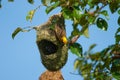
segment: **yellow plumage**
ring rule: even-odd
[[[68,41],[66,37],[64,35],[61,39],[64,44],[67,44]]]

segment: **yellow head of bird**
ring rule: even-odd
[[[67,44],[68,42],[68,40],[67,39],[64,35],[61,39],[64,44]]]

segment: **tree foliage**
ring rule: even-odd
[[[69,48],[73,54],[75,54],[79,57],[75,60],[74,65],[74,69],[78,71],[80,75],[84,77],[84,80],[94,80],[92,79],[100,80],[110,80],[115,79],[119,80],[120,78],[120,38],[120,27],[117,30],[115,34],[115,43],[110,45],[106,48],[101,51],[97,52],[92,52],[93,48],[97,45],[94,44],[90,46],[89,50],[83,53],[82,48],[83,47],[79,44],[81,43],[76,43],[76,40],[82,35],[89,37],[89,26],[91,25],[95,25],[100,29],[105,31],[109,28],[109,24],[107,21],[109,20],[109,16],[108,11],[109,11],[109,9],[112,14],[117,13],[119,14],[118,20],[115,21],[118,23],[119,27],[120,25],[120,0],[41,0],[42,3],[45,7],[46,5],[46,13],[48,14],[53,10],[54,10],[59,7],[61,8],[60,14],[61,12],[66,20],[70,20],[72,21],[73,31],[71,32],[71,36],[69,36]],[[32,21],[33,16],[36,10],[41,7],[38,6],[36,9],[29,11],[27,17],[26,15],[26,20]],[[13,34],[12,37],[14,38],[17,33],[21,31],[23,31],[23,29],[19,28],[17,28]],[[34,0],[29,0],[27,1],[31,4],[34,4]],[[7,0],[11,2],[15,0]],[[105,7],[108,7],[108,10],[105,9]],[[103,17],[100,16],[102,15]],[[79,28],[80,27],[82,28]],[[104,76],[104,79],[103,78]]]

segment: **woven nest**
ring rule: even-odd
[[[68,55],[67,51],[68,53],[68,47],[61,42],[56,36],[56,34],[54,30],[50,28],[53,20],[56,19],[57,19],[53,26],[56,28],[57,27],[61,27],[65,32],[64,19],[61,15],[60,13],[59,15],[55,15],[50,18],[46,23],[38,27],[37,26],[36,32],[37,30],[37,45],[40,52],[42,63],[47,69],[51,71],[55,71],[61,69],[65,64],[67,60]]]

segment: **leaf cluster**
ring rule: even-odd
[[[75,60],[74,65],[74,69],[77,70],[78,70],[79,74],[83,76],[85,80],[95,80],[93,79],[98,80],[111,80],[115,79],[119,80],[120,78],[119,74],[120,76],[120,44],[118,43],[120,40],[119,41],[120,36],[119,38],[117,37],[116,36],[119,32],[120,28],[118,28],[115,35],[115,39],[116,39],[115,44],[109,46],[101,51],[93,53],[95,52],[92,51],[93,49],[96,45],[96,44],[91,45],[88,51],[86,51],[83,55],[83,57],[79,57]],[[104,76],[104,79],[103,78]]]
[[[104,7],[109,6],[109,11],[110,9],[111,13],[114,13],[118,11],[119,14],[120,12],[119,8],[120,2],[119,0],[96,0],[98,1],[94,0],[60,0],[62,1],[56,0],[42,0],[43,5],[46,6],[46,13],[49,14],[50,12],[58,7],[61,7],[61,13],[63,14],[64,18],[72,21],[73,23],[73,31],[71,33],[70,39],[74,37],[76,35],[82,35],[82,34],[88,38],[89,36],[89,29],[88,29],[90,25],[98,25],[96,26],[102,30],[107,31],[109,25],[108,25],[107,21],[109,18],[108,10],[105,10]],[[82,29],[80,30],[77,29],[77,27],[82,27]],[[118,23],[119,25],[120,23],[120,18],[119,16]],[[101,15],[103,16],[105,17],[101,17]]]
[[[33,4],[34,4],[34,0],[27,0],[28,3]],[[0,4],[0,8],[2,8],[2,4],[1,3],[3,0],[0,0]],[[8,2],[14,2],[16,0],[8,0]]]
[[[29,20],[31,22],[35,13],[36,9],[32,10],[30,10],[27,15],[26,18],[27,22]]]

